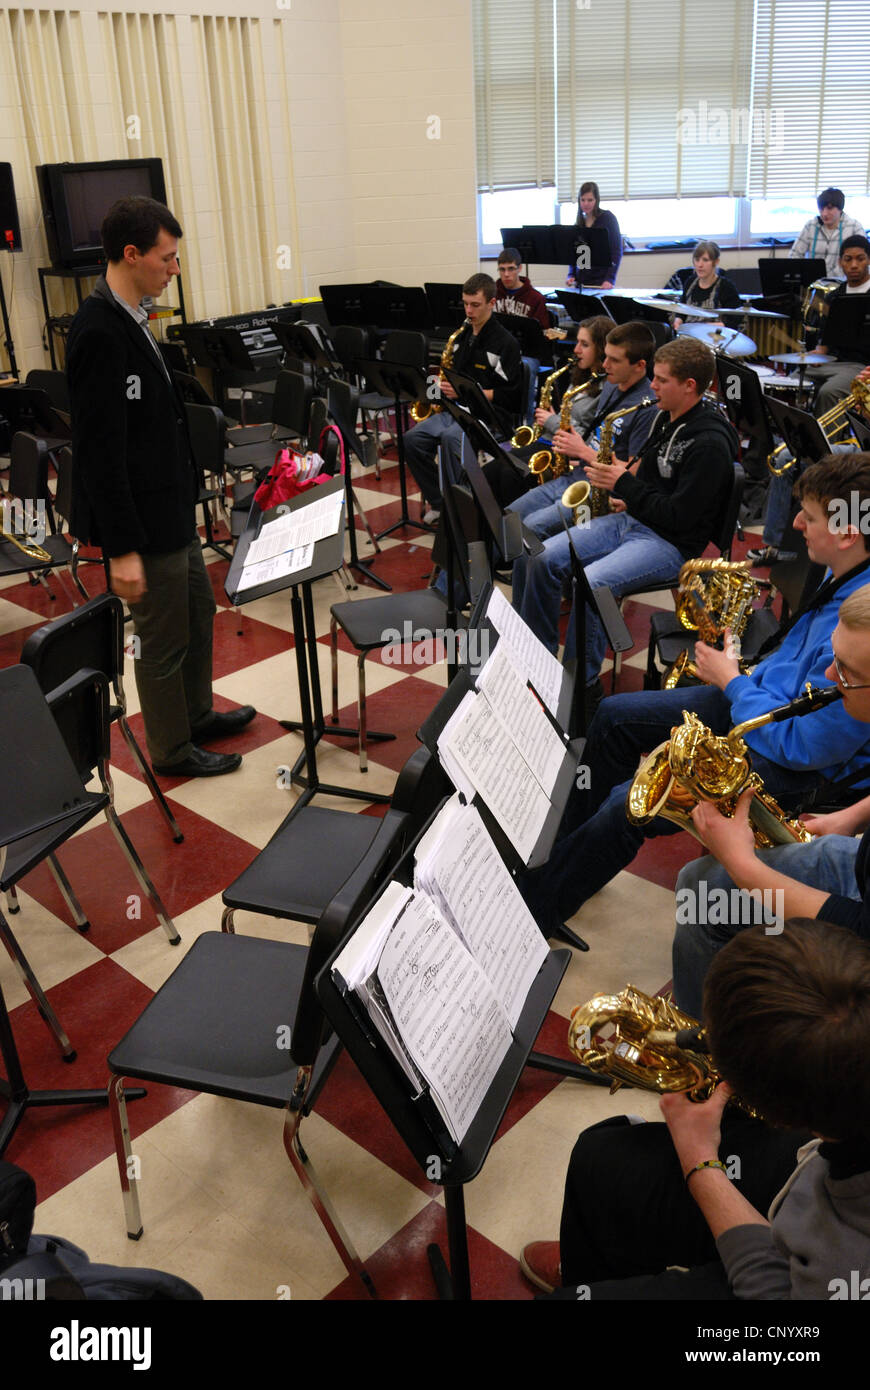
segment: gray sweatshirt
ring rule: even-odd
[[[798,1150],[798,1164],[783,1189],[774,1199],[768,1214],[770,1226],[752,1224],[733,1227],[719,1237],[716,1244],[736,1298],[746,1300],[827,1300],[835,1298],[870,1298],[870,1170],[833,1179],[830,1162],[818,1152],[822,1141],[815,1139]]]

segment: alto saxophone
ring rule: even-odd
[[[460,326],[450,334],[441,355],[440,365],[441,373],[447,368],[453,368],[454,347],[457,340],[464,330],[470,324],[470,320],[466,318]],[[436,402],[425,399],[414,402],[410,409],[410,415],[415,424],[419,423],[442,410],[442,406]],[[439,372],[439,390],[442,377]]]
[[[539,483],[561,476],[569,471],[570,465],[566,456],[550,448],[537,451],[529,458],[528,469],[536,475]],[[566,390],[562,398],[558,429],[564,431],[570,428],[572,401],[600,380],[601,374],[594,374],[586,381]],[[545,409],[549,407],[551,397],[544,401],[544,396],[542,391],[541,406]],[[544,391],[547,386],[559,373],[553,373],[545,382]],[[536,425],[535,429],[540,433],[540,427]]]
[[[724,816],[733,816],[738,798],[747,790],[754,792],[748,815],[757,848],[769,848],[777,844],[808,843],[812,837],[797,819],[790,819],[764,787],[759,775],[752,770],[743,735],[772,722],[805,715],[842,697],[838,686],[814,690],[807,684],[806,694],[761,716],[736,725],[727,736],[716,736],[691,712],[683,710],[683,724],[672,729],[671,738],[653,751],[642,763],[630,787],[625,812],[631,825],[644,826],[660,815],[699,838],[690,815],[700,800],[714,802]]]
[[[584,480],[571,484],[561,496],[561,504],[571,509],[575,512],[575,524],[579,524],[578,510],[582,508],[592,518],[607,515],[610,509],[610,494],[606,489],[594,486]],[[612,443],[613,423],[617,418],[624,417],[654,403],[652,397],[644,397],[639,403],[627,409],[617,409],[606,416],[602,425],[596,462],[600,465],[610,466],[612,460]]]

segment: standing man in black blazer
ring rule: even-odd
[[[113,204],[102,225],[101,236],[108,263],[105,274],[76,314],[68,339],[67,370],[71,399],[74,461],[71,530],[80,540],[101,546],[108,563],[110,588],[130,606],[137,643],[135,672],[150,757],[156,773],[175,776],[212,776],[234,771],[241,763],[240,755],[208,752],[200,744],[236,733],[256,715],[250,705],[222,714],[212,708],[212,644],[215,603],[195,523],[197,482],[183,401],[148,326],[142,299],[159,296],[180,272],[177,251],[182,229],[167,207],[149,198],[132,197]]]

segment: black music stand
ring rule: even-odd
[[[353,996],[343,993],[333,977],[332,968],[343,946],[338,948],[318,975],[314,986],[323,1010],[377,1100],[424,1173],[443,1187],[448,1237],[449,1269],[438,1245],[429,1245],[427,1252],[439,1296],[448,1300],[471,1300],[471,1286],[463,1186],[479,1175],[570,958],[565,949],[550,952],[532,985],[514,1030],[512,1043],[470,1127],[459,1146],[452,1139],[426,1088],[415,1097],[404,1072]],[[395,868],[391,878],[405,884],[412,883],[414,842]],[[361,913],[345,938],[346,942],[380,895],[380,891]]]
[[[475,418],[484,423],[493,434],[497,433],[501,428],[492,404],[484,394],[483,390],[475,379],[450,367],[442,369],[442,373],[456,392],[459,403],[467,408]]]
[[[311,588],[313,581],[334,572],[342,566],[345,519],[342,514],[337,533],[315,542],[312,563],[308,568],[250,588],[242,588],[245,556],[265,521],[274,519],[278,509],[263,513],[253,500],[246,528],[238,542],[225,582],[225,591],[234,607],[290,588],[294,641],[302,719],[279,721],[285,729],[303,734],[304,748],[291,769],[291,783],[297,783],[304,789],[290,814],[294,814],[318,794],[331,795],[382,804],[390,802],[389,796],[322,782],[317,771],[316,748],[327,729],[324,721],[318,661],[318,651]],[[294,512],[317,500],[344,489],[345,479],[338,477],[312,489],[283,505],[285,511]],[[357,738],[359,730],[329,726],[328,733]],[[368,731],[367,738],[371,741],[391,740],[396,736]]]
[[[328,377],[341,371],[341,364],[332,358],[312,330],[309,324],[302,322],[295,323],[273,322],[270,326],[281,347],[289,354],[311,364],[317,379],[318,373]]]
[[[399,331],[432,332],[434,325],[430,305],[423,287],[379,287],[366,287],[363,296],[363,304],[370,324],[376,325],[380,330]]]
[[[518,514],[510,510],[502,510],[478,461],[477,455],[482,452],[496,459],[505,451],[484,423],[449,399],[444,398],[443,405],[465,434],[461,456],[463,468],[481,513],[504,564],[510,564],[524,552],[533,555],[540,553],[544,546],[539,538],[523,524]]]
[[[366,284],[347,284],[343,285],[319,285],[319,292],[330,326],[346,325],[366,328],[371,325],[364,306],[364,293],[370,286]]]
[[[374,585],[388,592],[392,592],[392,586],[373,572],[368,563],[361,560],[358,554],[354,508],[357,504],[353,489],[350,461],[351,453],[355,454],[362,464],[366,466],[365,450],[355,430],[354,388],[342,379],[331,378],[328,385],[327,403],[328,414],[342,436],[347,460],[345,473],[346,495],[346,513],[348,520],[348,535],[350,555],[348,567],[361,573]],[[369,531],[376,553],[380,553],[376,538]],[[363,517],[367,528],[368,524],[363,512]]]
[[[763,298],[772,298],[784,296],[799,297],[801,292],[816,280],[827,277],[826,261],[818,257],[810,260],[792,258],[777,259],[769,257],[758,257],[758,266]]]
[[[432,532],[435,528],[424,522],[412,519],[408,510],[407,482],[404,441],[403,409],[408,400],[426,399],[427,379],[419,369],[408,364],[371,358],[358,360],[356,364],[361,372],[380,394],[393,397],[396,427],[396,436],[400,490],[400,519],[377,533],[375,539],[379,540],[397,530],[410,527],[426,532]]]
[[[435,337],[446,336],[464,322],[466,316],[464,307],[461,283],[425,282],[424,287],[430,308],[432,322],[436,325]]]
[[[578,283],[582,285],[584,272],[576,270],[576,260],[581,247],[588,247],[590,264],[589,271],[594,266],[607,266],[610,262],[610,240],[606,229],[576,225],[555,225],[551,228],[553,252],[552,264],[571,264],[575,266],[575,277]]]
[[[561,523],[568,537],[570,551],[572,607],[577,655],[574,685],[574,698],[569,727],[571,738],[582,737],[585,746],[586,726],[585,689],[586,605],[590,605],[596,612],[604,628],[608,643],[615,653],[631,650],[634,642],[609,586],[591,586],[586,575],[584,565],[577,552],[568,522],[562,514]],[[581,671],[584,679],[580,679]]]
[[[556,291],[556,298],[576,325],[586,317],[601,316],[609,317],[615,322],[614,316],[610,310],[610,305],[618,296],[612,296],[608,299],[595,295],[588,290],[562,289]]]
[[[0,399],[3,414],[9,422],[11,434],[21,431],[32,432],[37,428],[53,438],[70,439],[71,433],[65,419],[53,405],[47,392],[41,389],[22,386],[4,387]]]
[[[500,228],[503,246],[516,248],[521,254],[523,262],[527,266],[531,263],[548,265],[556,263],[553,248],[553,226],[545,224],[535,224],[514,228]]]
[[[794,457],[795,478],[797,477],[804,461],[817,462],[831,452],[831,447],[817,419],[809,413],[766,394],[764,404],[774,429],[782,438]]]

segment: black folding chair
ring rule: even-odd
[[[157,783],[128,722],[123,677],[124,651],[124,616],[122,602],[113,593],[97,596],[70,613],[59,617],[30,635],[22,650],[21,661],[33,668],[42,691],[47,694],[83,668],[89,668],[102,672],[111,684],[113,699],[109,706],[109,723],[117,723],[139,771],[168,826],[176,843],[182,843],[184,836],[162,791]]]
[[[375,1289],[316,1175],[299,1137],[303,1118],[311,1112],[336,1059],[341,1043],[330,1031],[313,991],[315,977],[372,895],[383,884],[408,841],[412,826],[418,830],[439,800],[437,778],[427,775],[428,753],[421,749],[412,757],[428,788],[415,799],[413,814],[389,811],[362,858],[345,878],[318,917],[310,947],[223,932],[203,933],[109,1057],[111,1108],[120,1181],[124,1197],[128,1237],[137,1240],[143,1231],[126,1114],[127,1076],[269,1106],[284,1111],[283,1141],[288,1157],[347,1270],[358,1275],[371,1295]],[[336,855],[324,845],[322,853],[299,866],[311,880],[309,899],[322,893],[322,866]],[[345,820],[368,819],[346,812],[335,812]]]

